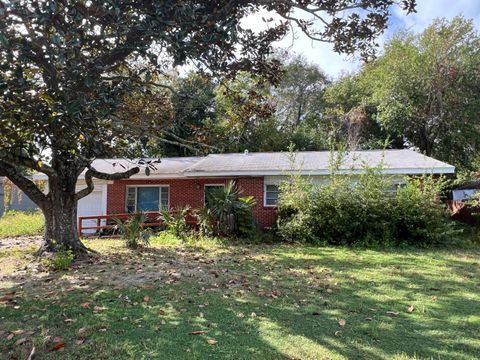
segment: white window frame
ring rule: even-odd
[[[272,207],[270,208],[278,207],[278,196],[277,199],[277,204],[273,205],[269,204],[267,204],[267,186],[276,186],[278,189],[278,195],[280,192],[280,188],[279,190],[280,183],[270,182],[268,183],[264,183],[263,199],[263,203],[264,207]]]
[[[170,198],[171,196],[170,185],[167,184],[163,185],[147,184],[149,185],[128,185],[126,186],[125,199],[125,212],[128,213],[128,198],[129,188],[135,188],[135,208],[134,212],[138,212],[138,188],[145,187],[152,187],[159,188],[159,207],[161,207],[161,188],[168,188],[168,201],[167,210],[170,210]],[[161,208],[158,210],[161,211]]]
[[[211,183],[209,184],[204,184],[203,189],[204,194],[203,199],[204,205],[206,205],[206,193],[205,189],[208,187],[217,187],[222,186],[224,189],[226,184],[224,183]]]

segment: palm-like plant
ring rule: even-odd
[[[161,220],[166,227],[172,234],[181,239],[185,239],[188,233],[188,226],[186,222],[186,217],[190,210],[190,206],[186,206],[175,209],[172,213],[167,210],[161,210],[159,220]]]
[[[194,214],[196,218],[200,237],[203,238],[208,237],[214,234],[214,219],[211,209],[205,206],[199,209],[195,210]]]
[[[220,234],[230,236],[235,234],[246,235],[248,231],[246,231],[248,226],[245,224],[250,224],[250,229],[254,228],[252,209],[255,204],[255,199],[251,197],[240,198],[240,190],[237,186],[234,181],[229,181],[225,186],[217,189],[208,194],[208,199],[206,207],[210,210],[214,218],[217,230]]]
[[[137,213],[125,221],[120,220],[122,219],[115,218],[114,221],[116,222],[115,229],[119,231],[122,237],[125,241],[125,243],[128,248],[135,249],[141,246],[149,246],[149,239],[151,235],[151,229],[146,228],[142,225],[148,220],[147,216],[143,213]]]

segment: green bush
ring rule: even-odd
[[[214,235],[214,224],[215,220],[211,210],[205,206],[195,210],[194,214],[197,220],[198,230],[200,239],[208,238]]]
[[[175,236],[181,239],[185,240],[189,233],[189,229],[186,221],[186,217],[190,210],[190,206],[186,206],[177,209],[172,213],[166,210],[161,211],[160,219],[163,223],[168,231],[172,233]]]
[[[136,249],[142,246],[149,246],[149,239],[152,233],[151,229],[144,227],[143,225],[148,219],[146,215],[142,213],[137,213],[125,221],[117,218],[113,220],[116,222],[115,231],[119,231],[127,247],[132,249]]]
[[[55,270],[68,270],[71,266],[74,260],[74,254],[72,250],[67,250],[62,246],[58,246],[57,249],[52,258],[46,260],[49,267]]]
[[[253,215],[253,208],[256,203],[254,197],[250,196],[246,197],[240,197],[240,190],[237,186],[234,181],[229,181],[226,185],[208,194],[208,200],[206,206],[209,209],[213,219],[213,228],[215,235],[229,236],[250,237],[256,232],[256,228]]]
[[[278,231],[284,240],[336,245],[385,246],[405,244],[420,245],[428,245],[438,243],[446,239],[456,231],[453,224],[448,218],[445,207],[438,200],[438,195],[444,183],[441,179],[435,179],[430,176],[424,176],[417,178],[404,178],[405,186],[392,189],[392,177],[382,174],[381,168],[365,168],[364,173],[356,175],[340,174],[334,169],[327,182],[321,185],[314,185],[306,178],[295,176],[281,186],[281,195],[279,204]]]

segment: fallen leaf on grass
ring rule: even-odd
[[[24,344],[27,340],[28,342],[28,338],[25,337],[23,338],[18,339],[15,343],[15,346],[18,346]]]
[[[431,301],[435,301],[434,302],[438,300],[438,297],[434,295],[433,295],[431,299],[433,300]]]
[[[9,340],[14,339],[12,338],[16,335],[12,333],[7,336],[7,340]]]
[[[407,312],[412,313],[415,309],[413,305],[411,305],[407,308]]]
[[[341,335],[342,331],[339,330],[335,332],[334,335],[338,337],[339,336]]]
[[[399,312],[391,311],[387,311],[386,314],[392,316],[398,316],[399,314]]]
[[[105,310],[105,308],[100,306],[94,306],[93,311],[95,313],[97,313],[101,311]]]
[[[344,327],[346,323],[347,322],[343,319],[340,319],[338,322],[339,326]]]
[[[147,295],[145,295],[143,301],[143,302],[148,303],[150,301],[150,297]]]
[[[65,342],[60,342],[58,343],[50,349],[50,352],[59,351],[63,351],[66,344]]]
[[[64,322],[67,323],[72,323],[76,321],[76,320],[68,318],[64,319]]]
[[[85,338],[83,337],[81,337],[75,341],[76,346],[77,345],[80,345],[84,343],[85,342]]]
[[[86,309],[90,307],[90,303],[86,302],[79,305],[83,308]]]
[[[63,341],[63,337],[62,336],[58,336],[54,338],[53,341],[55,343],[59,343]]]
[[[12,300],[15,293],[16,292],[9,292],[11,293],[7,293],[0,297],[0,302],[6,302]]]
[[[204,334],[208,331],[200,330],[196,330],[191,332],[192,335],[197,335]]]
[[[19,329],[12,331],[12,334],[17,335],[21,335],[26,333],[27,331],[22,329]]]
[[[209,345],[215,345],[219,342],[217,340],[213,339],[208,339],[207,342]]]

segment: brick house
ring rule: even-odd
[[[329,173],[332,152],[298,152],[293,157],[286,153],[252,153],[212,154],[207,156],[191,157],[164,158],[148,176],[143,171],[126,180],[106,181],[95,179],[95,191],[78,202],[78,216],[90,216],[110,214],[120,214],[139,211],[157,211],[161,208],[171,210],[188,205],[192,208],[202,207],[205,202],[205,193],[214,187],[223,186],[228,180],[234,180],[245,196],[254,196],[256,200],[254,215],[259,228],[271,227],[275,222],[279,183],[292,171],[308,176],[315,182],[321,183]],[[378,151],[358,151],[345,154],[339,172],[353,174],[362,172],[365,164],[376,166],[382,164],[383,172],[394,176],[394,185],[400,184],[405,175],[434,174],[448,174],[454,172],[454,167],[450,165],[410,150],[382,150]],[[94,160],[93,167],[99,171],[110,173],[122,171],[137,165],[134,161],[119,159]],[[78,190],[86,186],[81,174],[77,184]]]

